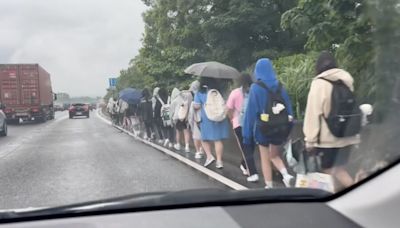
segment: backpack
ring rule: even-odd
[[[161,104],[162,106],[161,105],[160,115],[163,122],[163,124],[165,127],[172,126],[171,114],[170,109],[170,98],[169,96],[166,105],[158,95],[157,98]]]
[[[333,81],[323,78],[319,78],[331,83],[333,87],[331,97],[331,110],[327,118],[325,118],[327,124],[330,131],[334,136],[339,138],[346,137],[354,136],[360,133],[362,124],[362,113],[357,102],[354,94],[347,85],[342,82],[341,80]]]
[[[215,89],[210,89],[207,93],[207,99],[204,105],[204,109],[205,113],[209,120],[217,122],[219,122],[223,121],[226,117],[225,106],[225,102],[221,94]]]
[[[190,99],[191,93],[187,91],[182,91],[179,96],[183,99],[182,100],[178,105],[177,109],[178,109],[176,113],[177,117],[177,119],[181,121],[185,121],[186,120],[188,116],[190,103]]]
[[[260,116],[259,126],[261,133],[265,136],[273,139],[286,140],[290,133],[291,128],[288,111],[286,107],[286,103],[282,96],[282,85],[283,84],[279,83],[276,92],[274,92],[265,84],[261,80],[256,83],[263,88],[267,90],[268,96],[263,113]]]

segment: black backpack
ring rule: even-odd
[[[285,101],[282,96],[282,86],[280,82],[276,91],[277,92],[273,92],[266,84],[261,81],[258,81],[257,84],[263,88],[267,90],[268,98],[264,109],[264,113],[260,115],[259,120],[259,126],[262,134],[267,137],[274,139],[281,140],[286,140],[290,133],[291,127],[289,119],[289,116]],[[286,107],[278,114],[273,114],[272,108],[279,103],[283,104]],[[268,121],[263,120],[261,115],[266,114],[268,115]]]
[[[332,81],[324,78],[320,78],[332,84],[333,88],[331,96],[331,110],[327,118],[325,118],[327,124],[330,131],[334,136],[339,138],[343,137],[347,137],[354,136],[360,133],[362,125],[362,114],[356,101],[356,98],[354,94],[347,85],[344,84],[342,80]]]

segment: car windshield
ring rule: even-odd
[[[227,194],[233,190],[247,190],[258,189],[266,192],[276,189],[290,188],[294,190],[318,189],[334,194],[361,182],[376,172],[399,160],[400,106],[400,0],[333,0],[329,1],[309,0],[225,0],[221,1],[133,0],[56,0],[1,0],[0,8],[0,210],[53,207],[75,204],[143,193],[217,189]]]

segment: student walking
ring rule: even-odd
[[[266,188],[272,188],[273,186],[271,161],[282,175],[284,184],[289,187],[294,178],[288,172],[280,156],[279,146],[283,144],[287,139],[290,129],[291,122],[293,118],[291,102],[286,91],[276,77],[271,61],[265,57],[257,61],[254,72],[257,82],[252,85],[250,89],[248,104],[246,109],[243,126],[243,143],[248,146],[255,143],[259,146],[262,170],[266,186]]]
[[[165,139],[162,131],[162,127],[163,125],[161,116],[160,111],[158,108],[156,111],[156,105],[159,101],[158,99],[160,87],[156,87],[153,91],[152,103],[153,115],[153,129],[155,129],[155,133],[157,134],[158,138],[158,143],[160,144],[164,143],[164,139]]]
[[[153,112],[152,107],[151,94],[148,88],[145,88],[142,92],[142,96],[140,106],[140,112],[141,120],[143,121],[145,129],[145,133],[146,133],[144,137],[145,140],[151,140],[153,136]]]
[[[352,76],[344,70],[338,68],[334,57],[328,52],[324,51],[320,55],[316,63],[316,77],[313,79],[308,96],[303,129],[305,136],[306,147],[309,152],[314,153],[321,159],[321,167],[324,172],[333,176],[338,180],[343,187],[348,187],[354,183],[353,179],[344,167],[347,163],[349,159],[353,145],[360,143],[359,133],[361,126],[361,112],[355,102],[353,80]],[[343,102],[337,99],[346,99],[346,104],[344,107],[339,104]],[[339,116],[342,118],[336,118],[340,112],[348,114]]]
[[[202,141],[202,145],[207,157],[204,166],[208,166],[215,161],[215,159],[211,152],[211,145],[214,144],[217,158],[216,164],[216,168],[223,169],[223,163],[222,159],[223,153],[223,140],[229,138],[229,124],[226,115],[225,104],[220,92],[220,81],[216,79],[203,77],[200,81],[201,83],[201,90],[195,95],[194,102],[194,108],[197,110],[201,110],[201,115],[200,128]]]
[[[248,102],[249,90],[252,83],[252,77],[248,74],[242,74],[239,79],[239,83],[240,87],[235,89],[231,92],[226,104],[228,111],[228,115],[231,121],[234,132],[240,149],[242,153],[242,159],[240,167],[244,175],[248,176],[247,181],[252,182],[256,182],[259,180],[254,159],[254,144],[244,146],[243,144],[242,129],[244,116],[246,108]]]
[[[171,105],[171,114],[176,133],[175,143],[174,148],[179,151],[181,148],[181,135],[183,134],[184,138],[185,152],[188,153],[190,152],[190,131],[188,121],[188,117],[189,111],[193,98],[192,93],[187,90],[179,91],[174,89],[171,95],[172,102]]]
[[[201,140],[200,124],[201,118],[201,111],[199,110],[195,110],[194,106],[194,102],[192,102],[190,106],[188,117],[188,123],[190,127],[195,148],[196,149],[195,158],[198,159],[202,158],[202,157],[204,153],[202,149]],[[191,83],[189,91],[192,93],[192,97],[196,97],[195,96],[199,90],[200,86],[200,82],[196,80]]]
[[[164,137],[164,146],[169,146],[167,147],[171,148],[173,147],[174,137],[174,130],[172,127],[172,123],[170,111],[170,101],[171,99],[166,88],[160,88],[158,95],[156,97],[156,101],[154,115],[157,116],[158,120],[158,124],[161,128],[162,130],[162,134]]]

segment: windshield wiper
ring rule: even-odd
[[[273,202],[290,202],[313,201],[318,201],[331,195],[331,193],[316,189],[281,188],[283,189],[272,189],[268,190],[260,189],[256,190],[236,191],[233,190],[229,191],[217,189],[205,189],[189,190],[173,192],[159,192],[138,194],[110,199],[51,208],[36,208],[31,210],[27,209],[19,210],[8,210],[0,213],[0,223],[15,219],[23,218],[39,219],[46,216],[61,217],[66,217],[82,215],[99,214],[107,212],[116,212],[125,210],[130,211],[159,210],[157,209],[171,208],[203,206],[219,206],[239,204],[264,203]]]

